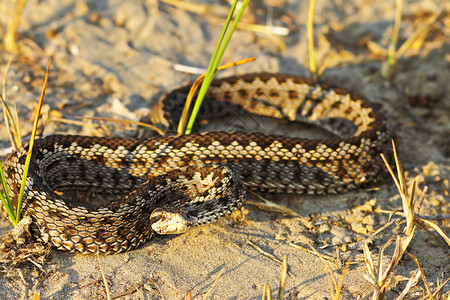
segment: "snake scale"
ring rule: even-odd
[[[261,133],[220,131],[136,139],[55,135],[36,139],[28,175],[22,214],[32,217],[31,233],[39,241],[50,243],[58,249],[84,253],[113,253],[126,251],[143,244],[156,233],[162,234],[181,233],[194,226],[210,223],[242,206],[246,189],[261,191],[317,195],[343,193],[380,182],[385,175],[379,157],[386,145],[387,136],[384,119],[368,101],[346,90],[293,75],[259,73],[214,80],[201,112],[201,118],[217,118],[223,115],[243,111],[268,117],[316,124],[339,135],[335,140],[305,139]],[[152,111],[151,121],[170,128],[177,124],[189,87],[185,86],[163,96]],[[16,196],[18,193],[28,145],[7,156],[5,163],[7,181]]]

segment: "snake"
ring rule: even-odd
[[[30,232],[37,241],[51,244],[58,249],[79,253],[119,253],[135,248],[145,243],[157,234],[180,234],[196,226],[207,224],[232,213],[244,204],[247,190],[263,192],[319,195],[343,193],[379,184],[386,175],[379,155],[386,149],[388,136],[384,117],[367,99],[345,89],[299,76],[286,74],[255,73],[213,80],[199,113],[199,119],[209,120],[243,112],[269,118],[286,120],[293,123],[309,123],[331,132],[334,137],[327,139],[309,139],[260,132],[230,131],[195,132],[188,135],[169,134],[144,138],[101,137],[73,135],[51,135],[35,139],[27,177],[21,215],[31,217]],[[191,85],[185,85],[163,95],[151,111],[149,118],[151,122],[165,128],[175,128]],[[5,158],[5,174],[14,200],[19,193],[26,157],[29,147],[28,142]]]

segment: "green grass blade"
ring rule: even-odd
[[[382,65],[381,73],[383,77],[388,79],[392,79],[394,72],[395,65],[397,60],[396,57],[396,51],[399,33],[401,20],[402,16],[402,12],[403,0],[396,0],[395,17],[394,26],[392,36],[388,46],[388,54],[387,59]]]
[[[215,72],[215,68],[212,67],[214,66],[223,41],[227,31],[230,22],[233,15],[238,2],[238,0],[234,0],[234,1],[231,7],[220,36],[217,44],[214,51],[206,72],[205,78],[207,78],[208,74],[211,74],[211,72]]]
[[[13,225],[16,224],[15,214],[14,213],[13,209],[11,209],[9,204],[10,204],[6,198],[5,200],[5,196],[2,191],[1,193],[0,191],[0,199],[2,203],[3,207],[4,206],[8,216],[13,224]]]
[[[30,140],[28,153],[27,154],[24,169],[22,176],[22,180],[21,185],[19,196],[16,211],[16,221],[21,219],[20,214],[20,213],[23,201],[24,191],[25,191],[26,181],[28,173],[28,171],[31,159],[32,149],[34,143],[30,142],[33,140]],[[16,227],[17,223],[13,225]]]
[[[4,196],[8,203],[9,204],[7,208],[13,210],[12,202],[9,195],[9,191],[4,173],[3,166],[0,160],[0,180],[3,188]]]
[[[14,212],[14,209],[11,200],[9,196],[9,191],[7,186],[6,179],[4,173],[3,166],[0,160],[0,180],[3,188],[3,192],[0,192],[0,198],[3,205],[10,219],[13,224],[16,224],[16,220]]]
[[[30,140],[24,168],[19,196],[16,211],[16,222],[20,221],[20,214],[23,201],[23,197],[25,189],[27,176],[32,154],[33,147],[38,123],[46,88],[48,80],[49,72],[51,63],[51,59],[49,59],[46,74],[39,101],[36,111]]]
[[[228,32],[225,36],[235,8],[237,4],[237,0],[235,0],[228,16],[220,38],[215,51],[208,67],[208,70],[205,77],[201,87],[189,120],[186,129],[185,134],[190,134],[199,110],[204,98],[211,83],[215,74],[216,70],[219,65],[221,60],[235,30],[239,21],[248,5],[249,0],[244,0]]]

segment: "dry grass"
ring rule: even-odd
[[[17,31],[20,21],[22,11],[25,4],[27,0],[10,0],[9,7],[9,19],[6,33],[4,37],[4,46],[5,50],[11,53],[15,53],[19,52],[19,47],[17,43]]]
[[[282,266],[280,273],[280,280],[277,297],[277,300],[282,300],[283,298],[286,287],[286,281],[288,273],[288,259],[286,255],[285,256],[284,254],[283,259],[281,266]],[[268,284],[264,284],[263,289],[262,296],[262,300],[273,300],[272,292],[270,287]]]
[[[313,21],[315,2],[315,0],[310,0],[309,5],[307,27],[308,50],[309,58],[309,68],[310,74],[313,80],[318,80],[319,76],[317,69],[318,69],[316,52],[314,46],[314,36]]]
[[[17,271],[21,276],[26,287],[29,280],[25,280],[22,270],[25,264],[33,266],[25,269],[31,274],[36,273],[32,270],[37,270],[40,275],[48,273],[44,266],[51,251],[50,246],[34,242],[29,231],[29,226],[31,223],[31,217],[26,217],[22,218],[21,213],[24,192],[26,183],[28,168],[30,163],[35,136],[37,131],[38,123],[47,85],[51,60],[51,58],[48,63],[47,69],[39,101],[37,106],[28,149],[22,177],[22,182],[20,188],[19,195],[10,195],[9,191],[12,187],[8,187],[4,174],[3,168],[0,163],[2,185],[1,198],[3,206],[8,215],[10,220],[14,226],[13,230],[5,236],[1,237],[0,266],[0,270],[7,273]],[[17,107],[15,104],[15,114],[13,115],[6,102],[6,70],[3,81],[3,90],[1,99],[3,107],[5,127],[8,129],[9,137],[14,148],[21,147],[21,142],[20,125],[18,121],[18,116]],[[40,299],[40,293],[34,292],[33,299]],[[12,60],[10,60],[6,69],[7,71]],[[31,275],[34,281],[37,275]],[[15,207],[13,201],[17,201]]]
[[[400,30],[400,26],[402,17],[403,0],[396,0],[395,15],[394,26],[392,36],[389,44],[386,50],[381,46],[373,42],[369,41],[368,46],[372,52],[382,56],[386,56],[386,60],[382,63],[380,72],[383,77],[389,80],[392,80],[395,74],[395,67],[396,63],[409,49],[413,48],[417,49],[421,48],[428,33],[438,21],[446,16],[447,12],[443,10],[429,18],[429,19],[424,25],[419,28],[402,44],[398,50],[397,49],[398,38]]]
[[[201,4],[193,3],[177,0],[159,0],[159,1],[186,11],[201,15],[214,25],[222,25],[227,14],[228,8],[217,5]],[[273,26],[270,22],[270,17],[268,24],[257,24],[242,22],[236,25],[238,29],[254,32],[260,35],[264,35],[281,49],[285,49],[286,47],[285,43],[278,37],[283,36],[287,36],[290,32],[288,28],[280,26]],[[271,8],[270,3],[268,4]]]
[[[177,129],[177,134],[182,135],[186,131],[186,127],[188,123],[189,119],[189,113],[191,110],[192,101],[198,89],[203,82],[204,79],[207,74],[205,73],[197,78],[197,79],[192,85],[186,100],[180,120]],[[222,70],[247,63],[254,61],[255,57],[244,59],[239,61],[223,65],[217,67],[215,71],[219,71]]]
[[[382,299],[388,290],[399,280],[405,279],[394,274],[396,266],[405,254],[409,255],[417,265],[417,269],[411,274],[404,289],[398,299],[406,298],[411,289],[415,285],[422,279],[427,292],[427,298],[436,299],[443,288],[448,283],[449,278],[443,281],[433,292],[426,278],[418,259],[407,251],[417,227],[432,227],[450,246],[450,240],[440,228],[434,223],[417,215],[414,210],[416,203],[421,201],[416,196],[416,184],[414,183],[408,188],[397,154],[395,153],[398,174],[397,177],[388,165],[387,165],[402,198],[403,213],[395,213],[405,217],[406,223],[404,235],[394,237],[379,249],[377,263],[367,243],[363,244],[365,263],[369,271],[367,278],[374,288],[373,299]],[[394,54],[395,60],[399,59],[412,45],[424,40],[427,33],[438,20],[445,16],[445,11],[433,17],[400,47]],[[330,284],[330,290],[331,298],[338,299],[345,275],[344,273],[340,279],[336,278],[330,265],[326,260],[326,256],[318,252],[311,246],[312,250],[320,259],[326,270]],[[12,257],[0,262],[19,263],[30,261],[30,251],[24,248],[18,252],[9,250],[5,252]],[[286,282],[288,271],[287,257],[283,256],[283,262],[276,259],[282,266],[278,299],[282,298]],[[383,267],[384,252],[395,240],[395,249],[387,267]],[[265,284],[263,290],[262,299],[273,299],[271,290],[269,285]],[[223,268],[204,297],[206,299],[213,291],[223,272]],[[272,203],[266,203],[268,209],[274,211],[279,208]],[[295,216],[296,213],[286,209],[280,209],[285,213]],[[193,299],[190,291],[185,294],[185,299]],[[427,190],[423,189],[422,200],[425,196]],[[48,254],[43,251],[41,257],[45,258]],[[380,228],[380,231],[388,227],[390,223]],[[38,266],[44,264],[34,261],[34,265]],[[388,51],[391,55],[391,46]],[[11,120],[13,114],[9,113]],[[347,271],[349,263],[346,264]]]
[[[18,114],[17,107],[14,103],[14,116],[12,113],[6,101],[6,80],[8,71],[12,62],[12,58],[10,58],[7,64],[3,75],[2,88],[2,94],[0,98],[2,105],[5,128],[7,130],[11,145],[17,150],[21,145],[21,140],[20,125],[18,119]]]
[[[397,174],[395,174],[382,153],[381,155],[402,199],[403,214],[406,220],[406,225],[402,234],[392,238],[380,248],[378,256],[378,264],[374,263],[373,255],[369,249],[367,241],[363,245],[365,263],[369,272],[369,276],[363,275],[372,285],[374,289],[372,299],[383,299],[384,295],[388,291],[400,281],[406,279],[401,276],[394,275],[394,270],[406,252],[414,236],[417,221],[415,213],[415,208],[418,198],[416,194],[416,184],[414,180],[409,189],[406,185],[406,180],[404,172],[398,156],[394,142],[392,141]],[[398,299],[403,299],[408,293],[413,286],[417,284],[420,278],[422,278],[430,299],[434,299],[422,269],[417,258],[408,253],[416,263],[418,267],[410,277],[405,288]],[[383,262],[384,252],[387,247],[394,242],[395,240],[395,248],[387,267],[383,268]],[[424,190],[422,197],[426,194]]]
[[[22,270],[26,265],[29,272],[33,274],[33,269],[38,271],[38,274],[47,274],[47,269],[43,266],[46,264],[51,253],[51,249],[49,245],[44,245],[40,243],[31,242],[31,235],[27,228],[31,222],[31,218],[25,217],[13,231],[6,235],[0,238],[0,272],[8,273],[13,272],[21,272],[22,276],[23,276]]]
[[[111,294],[108,282],[105,275],[102,267],[100,261],[99,253],[97,251],[97,260],[100,270],[104,286],[105,290],[105,292],[107,300],[111,300]],[[98,248],[97,249],[98,251]]]
[[[282,262],[277,259],[275,260],[281,264],[280,279],[279,287],[278,289],[277,300],[282,300],[285,292],[288,272],[288,260],[287,255],[284,255]],[[212,299],[211,295],[213,294],[215,286],[224,272],[225,268],[222,268],[217,275],[212,285],[204,295],[202,300]],[[272,292],[270,287],[268,284],[264,284],[262,294],[262,300],[273,300]],[[193,300],[192,291],[187,291],[184,296],[184,300]]]
[[[213,284],[208,290],[206,294],[204,295],[203,299],[206,300],[208,299],[211,294],[212,294],[214,289],[216,285],[223,273],[225,269],[223,268],[222,268],[217,275],[215,280]]]
[[[51,59],[49,59],[47,69],[38,104],[36,110],[32,129],[23,171],[19,194],[13,195],[10,191],[11,187],[8,187],[3,167],[0,163],[0,178],[2,189],[0,192],[1,203],[9,218],[14,227],[18,226],[21,219],[21,212],[28,171],[31,159],[32,152],[35,139],[42,106],[45,95],[51,63]],[[15,114],[16,118],[13,117],[5,99],[6,73],[3,83],[3,95],[1,99],[3,107],[5,126],[8,130],[9,137],[16,149],[21,146],[20,125],[18,121],[18,114],[16,104],[15,107]],[[7,66],[7,70],[11,61],[11,59]]]

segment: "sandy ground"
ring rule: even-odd
[[[264,284],[269,284],[275,296],[278,289],[281,265],[256,249],[253,244],[282,261],[283,254],[288,257],[289,271],[284,298],[289,299],[323,299],[331,296],[327,269],[316,255],[295,248],[292,244],[306,247],[310,243],[321,252],[332,257],[330,265],[336,275],[340,276],[340,262],[350,259],[354,262],[345,278],[341,296],[346,299],[368,299],[374,290],[364,276],[368,275],[361,249],[361,242],[388,222],[389,214],[377,210],[395,211],[401,208],[401,201],[392,182],[388,182],[377,189],[330,197],[261,195],[298,213],[299,217],[286,216],[247,204],[242,209],[212,225],[197,228],[179,236],[156,238],[143,247],[124,254],[96,257],[52,251],[42,264],[26,262],[13,265],[0,261],[0,299],[28,299],[37,291],[42,299],[103,299],[106,291],[100,277],[103,269],[112,295],[127,299],[182,299],[188,290],[195,299],[204,297],[221,271],[222,275],[209,295],[209,299],[261,299]],[[221,28],[214,20],[222,18],[228,7],[224,2],[211,1],[213,9],[202,16],[154,0],[142,1],[30,0],[26,4],[19,29],[22,55],[16,57],[6,75],[7,83],[6,94],[8,102],[17,102],[23,135],[29,135],[33,113],[41,87],[48,57],[53,56],[53,61],[44,109],[45,134],[60,133],[134,136],[136,131],[115,125],[81,121],[78,116],[98,116],[138,120],[146,117],[160,95],[197,77],[175,69],[176,64],[206,68]],[[328,63],[322,78],[351,89],[369,98],[383,110],[398,144],[401,158],[408,173],[408,180],[416,179],[421,189],[427,185],[430,189],[419,213],[428,216],[449,215],[450,133],[450,74],[449,17],[437,22],[424,41],[399,61],[393,81],[380,77],[382,52],[368,49],[371,41],[386,48],[392,31],[395,4],[391,1],[320,1],[316,4],[315,31],[319,63]],[[289,30],[288,36],[275,36],[243,30],[236,31],[225,57],[226,63],[255,55],[255,63],[225,71],[221,75],[266,71],[307,75],[307,50],[305,29],[308,1],[286,0],[269,5],[256,0],[247,11],[243,22],[280,26]],[[418,229],[409,249],[418,259],[432,290],[450,275],[449,245],[431,230]],[[405,1],[399,43],[403,42],[444,7],[444,1]],[[402,216],[394,216],[395,222],[372,238],[371,249],[377,258],[381,246],[405,227]],[[406,256],[395,270],[395,275],[409,277],[418,266]],[[9,143],[3,123],[0,132],[0,146],[3,155],[8,152]],[[397,298],[407,283],[399,281],[387,295],[387,299]],[[421,298],[425,289],[422,279],[409,294],[410,299]],[[0,3],[0,21],[4,30],[7,18],[7,0]],[[0,51],[0,70],[2,75],[10,55]],[[435,222],[449,235],[448,218]],[[11,228],[3,217],[0,234],[5,235]],[[394,250],[391,245],[383,255],[385,266]],[[78,121],[79,125],[57,122],[58,118]],[[448,297],[450,288],[448,284],[443,290],[443,300]]]

